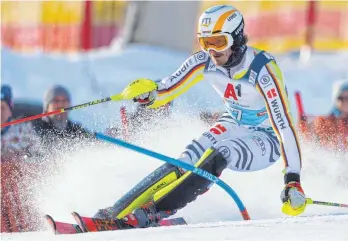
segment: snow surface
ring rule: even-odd
[[[176,227],[153,228],[138,230],[116,231],[109,231],[101,233],[88,233],[73,235],[54,236],[49,232],[3,235],[1,240],[16,240],[20,241],[35,240],[60,240],[71,241],[80,240],[88,241],[97,240],[99,241],[104,240],[112,241],[127,240],[219,240],[233,240],[237,241],[264,240],[282,240],[286,241],[301,240],[309,241],[314,240],[318,241],[325,240],[337,241],[348,240],[347,226],[348,224],[347,218],[342,216],[325,216],[312,218],[306,217],[301,218],[275,219],[258,221],[218,222]]]
[[[2,234],[0,240],[174,240],[348,240],[348,209],[312,205],[308,206],[304,215],[294,218],[285,217],[281,212],[280,193],[283,187],[282,163],[279,161],[266,170],[250,173],[239,173],[226,170],[221,177],[226,182],[233,187],[243,201],[253,221],[243,222],[234,201],[219,186],[213,186],[210,191],[176,214],[185,218],[190,225],[183,227],[158,228],[72,235],[54,236],[48,231],[16,234]],[[173,72],[188,55],[158,48],[152,48],[145,46],[132,46],[121,52],[106,51],[89,55],[65,56],[46,56],[40,53],[30,56],[25,56],[13,53],[6,49],[2,49],[2,82],[12,84],[16,97],[40,100],[45,89],[53,83],[63,83],[73,92],[74,104],[80,103],[108,96],[120,90],[130,81],[138,77],[160,78]],[[61,161],[58,170],[46,174],[43,178],[44,182],[36,187],[37,199],[36,203],[43,213],[48,213],[58,221],[72,222],[71,212],[76,211],[85,216],[92,215],[100,208],[110,205],[156,167],[162,165],[160,161],[131,152],[110,144],[97,142],[87,146],[73,145],[65,148],[60,155]],[[140,133],[135,139],[135,143],[172,157],[177,157],[188,143],[207,128],[197,118],[198,110],[215,108],[221,104],[213,90],[202,82],[186,95],[175,102],[174,116],[170,123],[164,122],[165,128],[149,127],[145,133]],[[292,92],[300,88],[304,95],[305,108],[312,113],[325,114],[331,107],[331,84],[333,80],[344,77],[348,55],[344,54],[323,54],[314,56],[310,62],[305,65],[299,63],[295,56],[280,56],[280,63],[285,73],[290,96]],[[348,203],[348,174],[347,157],[339,157],[302,142],[304,157],[302,179],[303,187],[307,195],[315,200]],[[102,130],[110,124],[118,122],[118,111],[121,103],[110,103],[72,112],[73,118],[85,124],[93,130]],[[96,79],[87,74],[87,61]],[[130,107],[131,103],[123,103]]]

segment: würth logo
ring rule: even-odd
[[[277,93],[275,89],[273,88],[267,92],[267,97],[271,99],[275,97],[277,97]]]
[[[221,134],[226,131],[226,128],[220,124],[216,124],[218,125],[215,125],[215,127],[211,128],[210,131],[211,132],[217,135]]]

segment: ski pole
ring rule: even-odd
[[[116,138],[113,138],[100,133],[95,133],[96,138],[118,145],[123,147],[143,154],[160,160],[171,164],[190,171],[216,184],[226,191],[233,199],[237,205],[244,220],[250,220],[250,217],[246,208],[237,194],[230,186],[217,177],[208,172],[196,167],[178,160],[161,154],[129,143]]]
[[[8,126],[17,124],[33,120],[38,119],[43,117],[48,116],[54,115],[69,111],[83,108],[94,105],[106,102],[113,100],[113,97],[118,96],[116,95],[114,96],[98,100],[96,100],[82,104],[70,107],[57,110],[49,112],[36,115],[19,119],[9,122],[2,124],[1,123],[1,128],[7,127]]]
[[[307,199],[307,204],[311,204],[322,205],[326,206],[341,207],[348,208],[348,204],[333,203],[331,202],[317,201],[310,199],[312,198],[307,198],[306,201]]]
[[[146,79],[139,79],[132,82],[126,86],[124,90],[120,93],[104,99],[96,100],[82,104],[70,107],[57,110],[50,112],[37,115],[24,118],[1,124],[1,128],[16,124],[41,118],[47,116],[54,115],[69,111],[83,108],[102,103],[110,101],[130,100],[139,95],[155,90],[157,86],[153,81]]]

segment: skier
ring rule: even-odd
[[[237,171],[247,172],[256,171],[269,167],[281,156],[285,165],[284,188],[281,193],[282,210],[285,214],[294,216],[302,213],[306,206],[306,198],[300,182],[301,162],[300,148],[291,114],[283,75],[273,56],[267,53],[246,45],[248,40],[244,32],[244,22],[242,14],[233,6],[219,5],[208,9],[200,16],[198,28],[198,40],[202,50],[190,56],[174,74],[155,83],[157,89],[136,97],[135,101],[152,108],[160,107],[178,97],[203,78],[209,81],[221,97],[225,103],[226,111],[211,129],[192,141],[178,159],[182,161],[193,165],[218,176],[227,168]],[[135,227],[148,227],[155,226],[162,219],[168,217],[194,200],[210,188],[211,182],[193,173],[168,164],[164,164],[144,179],[111,207],[99,210],[95,217],[118,219],[124,228]],[[145,79],[138,79],[138,84]]]

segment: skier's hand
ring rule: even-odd
[[[142,105],[146,105],[145,106],[153,104],[155,100],[157,95],[157,91],[155,89],[154,91],[148,92],[141,95],[137,96],[133,99],[135,103],[136,102],[137,102]]]
[[[298,174],[293,173],[289,173],[285,175],[285,186],[281,194],[281,199],[283,203],[282,212],[287,215],[294,216],[296,216],[304,212],[304,211],[306,207],[306,197],[300,183],[300,179]]]
[[[145,106],[150,105],[154,102],[157,96],[157,92],[158,86],[156,82],[148,79],[139,79],[134,81],[129,85],[133,87],[130,89],[136,93],[143,93],[139,95],[136,95],[133,99],[133,101]]]

